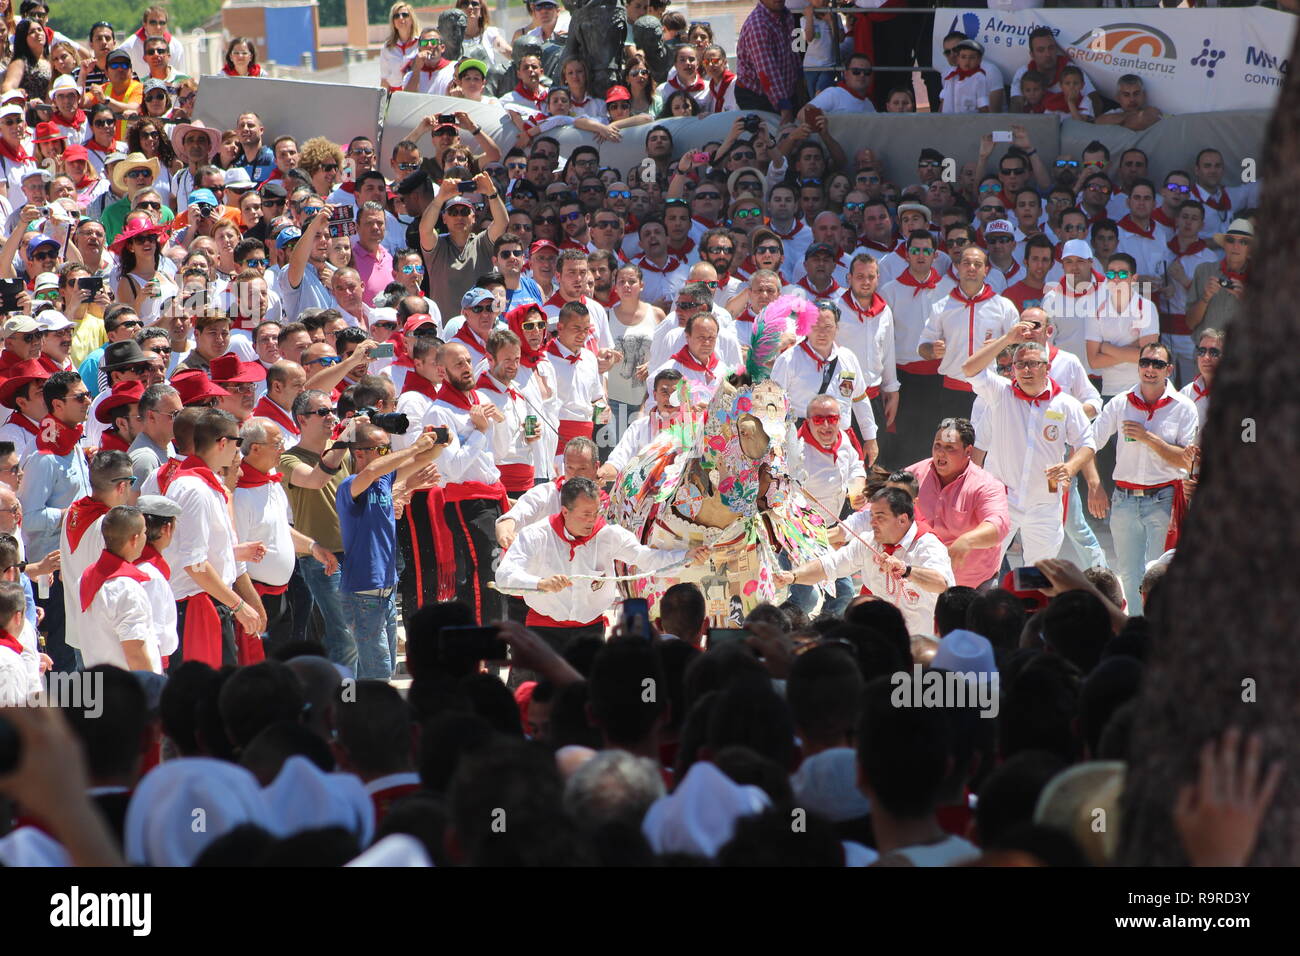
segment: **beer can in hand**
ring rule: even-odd
[[[524,420],[524,433],[527,438],[534,438],[538,433],[538,418],[534,415],[528,415]]]

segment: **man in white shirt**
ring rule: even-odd
[[[839,404],[833,395],[824,394],[813,397],[806,407],[806,418],[797,433],[794,445],[788,457],[791,475],[812,510],[821,515],[828,526],[838,521],[847,501],[856,510],[865,507],[866,474],[862,461],[843,431]],[[854,595],[851,577],[842,575],[834,580],[834,597],[827,596],[823,602],[822,613],[840,616]],[[792,584],[790,599],[811,615],[816,603],[816,596],[810,586]]]
[[[1135,259],[1139,282],[1157,289],[1164,285],[1164,265],[1168,251],[1167,244],[1173,233],[1152,218],[1156,203],[1155,186],[1150,180],[1141,177],[1130,185],[1127,203],[1129,212],[1118,220],[1119,251],[1130,255]]]
[[[943,400],[943,379],[938,374],[940,360],[923,358],[917,349],[931,312],[939,303],[947,301],[956,284],[951,278],[942,275],[934,265],[937,246],[933,235],[926,230],[915,230],[908,235],[904,245],[908,265],[894,280],[883,283],[881,295],[893,314],[896,364],[900,388],[899,411],[896,417],[896,428],[890,460],[893,465],[925,458],[930,442],[924,436],[933,429],[936,411]]]
[[[253,414],[270,420],[278,427],[285,444],[285,448],[291,448],[298,443],[301,432],[292,415],[292,407],[295,399],[305,388],[307,376],[301,365],[287,359],[281,359],[267,368],[266,386],[267,390],[254,407]]]
[[[606,628],[605,615],[618,597],[618,585],[601,579],[615,575],[615,559],[646,574],[707,559],[709,549],[703,545],[690,550],[662,550],[641,545],[633,534],[600,518],[601,504],[598,487],[589,479],[576,477],[566,481],[560,492],[560,511],[522,530],[502,559],[496,573],[496,582],[503,587],[526,589],[524,599],[529,608],[526,624],[560,652],[571,643],[590,636],[604,638]]]
[[[502,482],[510,498],[517,498],[534,487],[535,470],[531,445],[543,439],[541,421],[536,422],[531,435],[525,430],[525,420],[530,413],[529,406],[516,386],[515,378],[520,364],[521,350],[519,337],[507,329],[499,329],[488,337],[490,368],[479,375],[476,386],[481,396],[491,401],[502,414],[503,420],[491,433],[494,459],[502,475]]]
[[[811,584],[844,576],[860,569],[863,583],[873,595],[898,607],[911,635],[930,636],[934,634],[934,609],[938,594],[956,584],[947,550],[938,537],[929,531],[922,533],[915,521],[912,498],[899,488],[885,487],[871,495],[869,510],[860,512],[846,523],[846,530],[852,530],[847,546],[803,565],[793,571],[780,571],[774,576],[778,585]],[[874,539],[869,544],[866,535]]]
[[[719,334],[717,352],[722,361],[733,367],[739,367],[743,360],[742,343],[737,326],[739,321],[732,318],[729,312],[713,303],[711,292],[706,281],[691,279],[678,292],[671,302],[665,319],[657,324],[652,334],[647,363],[648,372],[661,367],[685,344],[685,323],[692,315],[711,314],[719,325]],[[707,263],[698,263],[691,269],[692,277],[713,269]],[[752,319],[742,342],[747,346],[752,335]],[[647,390],[651,381],[647,378]]]
[[[732,369],[718,357],[717,350],[719,331],[719,322],[711,313],[700,312],[690,316],[685,322],[685,345],[674,354],[666,364],[656,369],[650,379],[651,384],[648,390],[652,395],[653,383],[659,371],[669,368],[679,371],[689,385],[692,403],[697,406],[707,406],[720,385]]]
[[[14,446],[20,467],[25,466],[28,459],[36,450],[36,441],[39,430],[39,424],[47,412],[42,392],[44,383],[50,374],[49,369],[35,358],[12,366],[0,386],[0,403],[13,411],[0,429],[0,441],[11,442]]]
[[[571,438],[580,436],[592,438],[597,417],[603,425],[608,418],[604,386],[596,354],[585,345],[592,333],[592,323],[588,306],[577,300],[565,304],[559,311],[555,336],[546,350],[556,376],[556,392],[559,400],[558,419],[558,433],[555,454],[558,458]]]
[[[1000,337],[1017,322],[1018,313],[1013,303],[995,293],[986,281],[990,266],[987,252],[971,245],[963,250],[957,264],[959,284],[951,290],[947,299],[933,309],[921,334],[918,350],[923,358],[940,360],[938,373],[944,376],[944,387],[949,393],[971,391],[962,373],[962,364],[983,344]],[[946,394],[939,410],[941,417],[962,417],[970,415],[970,403],[965,397]]]
[[[1105,277],[1095,271],[1092,247],[1083,239],[1072,239],[1065,242],[1062,248],[1061,265],[1065,273],[1059,281],[1049,283],[1043,295],[1041,306],[1050,318],[1055,329],[1054,340],[1057,346],[1077,356],[1091,375],[1092,370],[1088,363],[1087,333],[1097,322],[1096,315],[1104,296],[1102,285]]]
[[[1047,347],[1030,339],[1036,330],[1030,322],[1016,322],[1006,334],[985,344],[962,365],[976,392],[987,404],[989,447],[983,468],[1006,485],[1011,529],[1001,544],[1004,555],[1017,530],[1021,536],[1024,562],[1028,565],[1056,557],[1065,538],[1061,493],[1095,455],[1093,427],[1079,401],[1050,379]],[[1004,378],[987,368],[1003,348],[1015,345],[1013,381]]]
[[[163,669],[151,604],[144,587],[149,576],[134,564],[146,545],[145,518],[136,507],[115,505],[102,519],[103,547],[77,579],[77,604],[79,612],[80,644],[83,661],[86,668],[107,664],[127,670],[161,674]]]
[[[105,546],[101,526],[103,516],[113,507],[130,503],[134,479],[130,457],[123,451],[103,451],[95,455],[89,466],[90,494],[72,502],[64,512],[59,541],[59,569],[64,582],[63,597],[68,643],[79,648],[80,642],[88,633],[82,622],[82,603],[77,583],[86,569],[98,559]]]
[[[661,308],[668,309],[673,298],[686,282],[689,271],[689,264],[667,252],[667,234],[661,219],[649,218],[642,221],[637,229],[642,254],[633,261],[642,269],[644,286],[642,295],[643,301]]]
[[[329,575],[338,564],[334,554],[292,527],[289,502],[282,484],[282,476],[276,469],[286,443],[276,423],[269,419],[254,417],[242,425],[240,432],[240,449],[243,456],[233,498],[235,528],[238,539],[245,542],[260,542],[267,548],[261,560],[250,564],[248,573],[254,589],[261,598],[268,620],[264,631],[249,638],[263,641],[266,656],[293,638],[293,615],[287,592],[298,551],[308,553],[324,565]]]
[[[491,430],[502,426],[504,416],[494,404],[481,398],[474,386],[476,380],[468,349],[458,341],[442,346],[438,354],[446,379],[439,391],[426,423],[447,428],[450,443],[439,459],[439,468],[445,480],[443,518],[450,533],[454,549],[456,572],[455,587],[457,598],[472,607],[477,621],[484,624],[500,620],[505,616],[501,596],[487,587],[495,557],[495,522],[509,503],[495,459]]]
[[[614,481],[635,455],[644,450],[663,428],[679,416],[679,408],[673,405],[673,399],[677,392],[678,383],[684,379],[682,373],[675,368],[664,368],[653,377],[653,406],[643,410],[641,414],[631,422],[616,446],[599,469],[598,481]]]
[[[172,570],[172,587],[178,606],[177,620],[182,642],[171,662],[173,667],[186,660],[200,660],[215,668],[239,663],[234,625],[237,620],[247,633],[262,633],[267,617],[242,560],[236,559],[236,534],[229,506],[229,492],[217,474],[235,466],[239,453],[238,423],[232,414],[218,409],[209,409],[196,421],[192,440],[194,453],[184,461],[168,485],[164,494],[182,508],[172,543],[162,554]],[[250,556],[265,546],[254,544]]]
[[[445,96],[454,77],[455,63],[443,58],[444,45],[436,28],[429,27],[421,32],[416,54],[405,68],[403,89],[409,92],[422,93],[438,96]]]
[[[793,409],[806,409],[814,396],[825,395],[835,398],[841,411],[840,430],[847,430],[856,424],[862,437],[862,458],[870,468],[877,456],[876,424],[867,393],[865,378],[854,354],[835,343],[841,316],[833,300],[818,299],[818,316],[807,336],[794,347],[783,352],[773,364],[771,375],[773,381],[782,386]]]
[[[564,483],[576,477],[586,478],[594,482],[612,480],[612,478],[598,477],[599,453],[595,442],[585,437],[575,437],[566,444],[563,456],[563,473],[553,480],[539,484],[513,502],[509,510],[496,521],[496,538],[502,549],[508,549],[521,530],[546,518],[559,510],[559,496]]]
[[[1137,360],[1143,347],[1159,339],[1159,315],[1153,303],[1137,292],[1135,259],[1124,253],[1115,253],[1106,262],[1106,286],[1095,319],[1086,332],[1087,357],[1089,366],[1101,374],[1101,394],[1106,397],[1114,396],[1134,386],[1139,380]]]
[[[1152,341],[1139,348],[1139,383],[1108,401],[1095,423],[1097,446],[1102,446],[1119,433],[1113,477],[1116,486],[1109,503],[1111,507],[1110,527],[1117,557],[1118,571],[1133,613],[1141,613],[1142,601],[1139,589],[1147,564],[1165,551],[1166,536],[1191,458],[1188,448],[1195,440],[1199,421],[1194,403],[1168,383],[1173,355],[1165,344]],[[1090,505],[1099,517],[1105,513],[1107,502],[1100,488],[1090,490]]]
[[[844,78],[841,83],[824,89],[815,96],[810,104],[828,113],[872,113],[876,112],[868,92],[872,71],[872,65],[869,57],[864,53],[855,53],[850,56],[844,72]]]

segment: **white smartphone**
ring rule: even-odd
[[[1000,131],[996,130],[992,132],[992,142],[997,143],[1009,143],[1013,141],[1013,136],[1011,131]]]

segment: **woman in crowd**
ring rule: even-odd
[[[139,118],[132,123],[128,131],[128,153],[142,153],[147,159],[157,159],[159,164],[159,172],[153,186],[162,193],[164,202],[170,204],[174,194],[172,187],[172,170],[177,164],[173,148],[160,119],[146,116]]]
[[[399,2],[391,6],[389,16],[390,32],[380,52],[379,62],[381,86],[390,92],[400,90],[404,82],[407,62],[414,56],[420,30],[419,22],[411,3]]]
[[[485,0],[457,0],[456,7],[466,15],[467,23],[462,52],[463,56],[481,53],[490,67],[502,61],[509,61],[512,53],[510,44],[505,41],[498,28],[490,24],[490,12]]]
[[[234,37],[227,47],[223,69],[224,74],[230,76],[244,76],[257,77],[262,75],[262,67],[257,61],[256,48],[254,43],[246,37]]]
[[[15,34],[12,58],[9,63],[3,83],[0,88],[4,92],[19,88],[26,94],[29,101],[36,100],[48,101],[49,87],[53,79],[53,68],[47,56],[47,39],[44,26],[36,21],[24,19],[18,23]]]
[[[603,123],[610,122],[604,101],[589,93],[589,82],[588,69],[585,62],[578,58],[571,58],[563,63],[562,72],[563,83],[569,92],[573,115],[584,115]]]
[[[615,274],[614,289],[617,299],[612,308],[608,309],[610,329],[615,343],[613,347],[623,353],[623,360],[611,368],[608,374],[608,391],[617,432],[621,435],[645,399],[647,368],[651,342],[656,326],[666,317],[662,310],[642,300],[644,282],[641,268],[633,263],[619,266]]]
[[[643,56],[633,56],[630,60],[624,76],[624,84],[631,95],[631,108],[633,115],[641,114],[660,115],[663,103],[657,92]]]
[[[161,312],[161,302],[176,295],[177,285],[160,267],[162,260],[161,243],[165,228],[144,212],[132,212],[128,216],[124,230],[113,242],[109,249],[120,256],[119,278],[116,293],[117,301],[131,303],[146,327],[154,324]]]

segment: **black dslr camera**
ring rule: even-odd
[[[407,431],[410,425],[408,416],[402,413],[379,413],[372,407],[365,407],[357,410],[356,414],[360,416],[366,416],[372,424],[389,434],[404,435]]]

